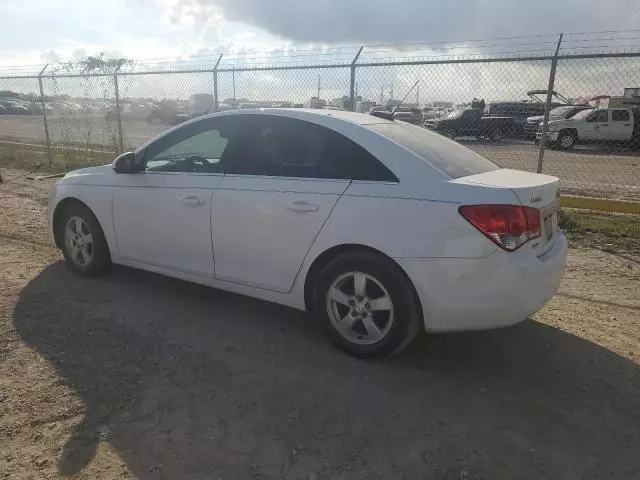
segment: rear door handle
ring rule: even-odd
[[[204,200],[200,197],[196,195],[185,195],[187,196],[183,196],[179,197],[179,200],[183,203],[187,205],[194,206],[199,206],[204,205]]]
[[[320,206],[304,201],[294,201],[287,209],[287,210],[298,213],[304,213],[318,211]]]

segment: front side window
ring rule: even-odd
[[[220,118],[216,123],[221,124],[217,129],[214,125],[198,124],[190,124],[168,136],[160,139],[149,147],[145,153],[146,171],[155,172],[215,173],[221,172],[220,161],[228,145],[231,132],[223,127],[224,121]]]
[[[630,120],[630,116],[628,111],[626,110],[613,110],[612,113],[612,120],[615,121],[622,121],[626,122]]]

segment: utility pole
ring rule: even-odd
[[[549,116],[551,108],[551,102],[553,94],[558,57],[563,38],[563,33],[561,33],[559,37],[554,56],[552,60],[551,65],[544,115],[542,125],[542,133],[540,141],[539,153],[538,160],[537,173],[542,173],[542,170],[547,137]]]
[[[44,125],[48,164],[51,165],[53,160],[53,157],[51,147],[50,137],[47,118],[46,107],[42,78],[43,75],[48,66],[47,63],[40,72],[38,78],[41,104],[43,113],[43,121]],[[0,176],[0,183],[2,183],[2,179]]]
[[[351,64],[350,82],[349,105],[351,112],[356,110],[355,106],[356,100],[355,102],[356,93],[355,95],[356,64],[358,59],[364,47],[361,46],[352,61]]]
[[[318,75],[317,95],[318,100],[320,99],[321,91],[321,75]]]
[[[217,70],[223,55],[224,54],[220,54],[216,63],[213,70],[213,75],[214,85],[213,83],[214,91],[214,112],[217,112],[219,108],[218,91],[218,79]]]
[[[420,92],[419,84],[417,85],[416,96],[416,108],[419,108],[419,90]]]
[[[390,100],[393,101],[393,83],[391,83],[390,90]]]
[[[384,85],[381,85],[380,98],[380,105],[384,104],[383,103],[384,93]]]
[[[232,72],[233,93],[234,104],[235,103],[238,103],[234,101],[237,99],[236,98],[236,91],[235,72],[235,67],[234,65]],[[236,108],[237,108],[237,104],[236,104]]]

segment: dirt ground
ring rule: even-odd
[[[46,183],[15,180],[0,186],[0,479],[31,479],[69,477],[81,479],[507,479],[640,478],[640,258],[573,246],[570,252],[566,276],[558,295],[534,318],[515,327],[488,332],[425,336],[396,358],[372,362],[360,361],[337,352],[303,313],[251,299],[120,267],[100,279],[84,280],[70,273],[47,238],[44,213]],[[3,170],[5,180],[21,173]]]

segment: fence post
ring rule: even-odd
[[[544,116],[542,127],[542,133],[540,141],[538,161],[537,169],[537,173],[542,173],[542,170],[548,130],[548,124],[551,102],[553,95],[557,63],[559,51],[563,37],[563,33],[561,33],[559,37],[554,56],[552,59],[549,80],[546,100]]]
[[[353,60],[351,64],[350,87],[350,103],[351,111],[355,111],[355,85],[356,67],[356,63],[363,49],[363,46],[361,46],[358,51]]]
[[[223,55],[221,53],[214,67],[213,72],[213,78],[214,84],[213,82],[214,94],[213,92],[214,98],[214,112],[217,112],[219,103],[218,102],[218,79],[217,70]]]
[[[119,152],[120,154],[124,152],[122,126],[121,115],[120,100],[119,96],[118,73],[122,65],[121,63],[114,71],[114,79],[116,110],[117,117],[116,115],[118,129],[119,141]]]
[[[50,138],[49,134],[47,117],[46,110],[46,106],[43,87],[42,76],[49,64],[46,64],[39,74],[38,77],[40,96],[43,113],[43,119],[45,135],[47,153],[47,157],[48,165],[51,165],[53,160]]]

